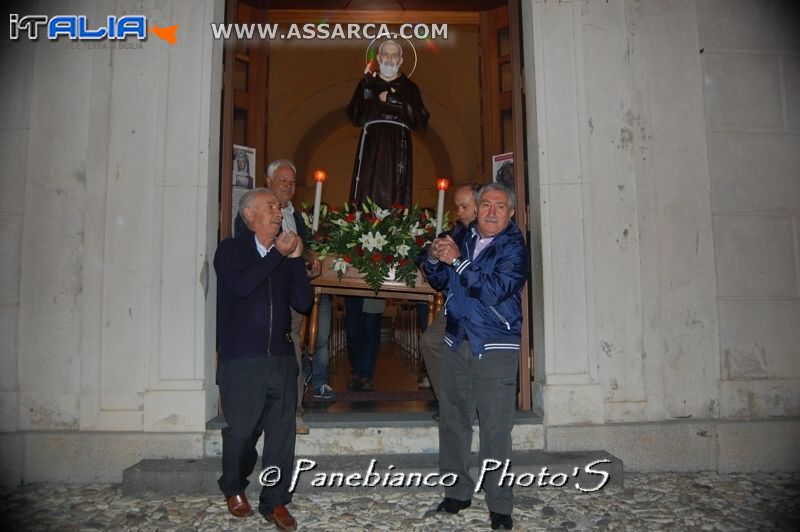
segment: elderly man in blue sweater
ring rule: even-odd
[[[285,506],[293,498],[288,489],[294,460],[298,365],[290,332],[291,322],[290,306],[300,312],[308,312],[312,302],[312,293],[302,257],[303,245],[297,234],[290,231],[281,232],[282,213],[279,199],[268,189],[254,189],[241,198],[239,212],[250,231],[220,243],[214,261],[218,282],[217,338],[219,357],[217,374],[222,408],[227,424],[222,431],[223,444],[222,473],[218,483],[225,497],[229,511],[237,517],[244,517],[253,512],[244,492],[257,460],[256,441],[264,431],[263,467],[277,466],[281,471],[280,481],[274,486],[266,486],[261,490],[258,511],[281,530],[296,530],[296,522]]]

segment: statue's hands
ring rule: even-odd
[[[379,94],[379,98],[381,102],[386,102],[387,98],[387,91],[384,91]]]

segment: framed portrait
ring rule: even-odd
[[[509,152],[492,156],[492,178],[493,182],[503,184],[513,191],[515,190],[514,167],[514,156],[513,152]]]
[[[255,188],[256,163],[256,152],[255,148],[233,144],[232,200],[232,205],[231,230],[233,235],[235,219],[238,213],[239,202],[241,197],[248,191]]]

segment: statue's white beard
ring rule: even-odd
[[[391,63],[383,63],[383,62],[379,64],[380,72],[381,76],[387,78],[392,78],[396,76],[398,72],[399,68],[399,64]]]

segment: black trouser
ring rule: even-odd
[[[511,434],[515,410],[519,350],[488,351],[480,359],[474,356],[465,340],[457,352],[447,351],[443,359],[441,389],[439,397],[440,413],[439,428],[440,468],[441,474],[454,473],[458,476],[457,484],[445,489],[446,496],[463,501],[471,500],[476,484],[469,471],[472,436],[472,423],[476,409],[479,417],[480,463],[490,458],[504,464],[506,459],[510,459],[512,444]],[[501,471],[497,470],[487,474],[482,486],[486,493],[486,502],[490,511],[511,515],[513,506],[512,486],[507,482],[500,486]]]
[[[440,312],[438,316],[419,338],[419,349],[424,361],[427,372],[433,393],[438,402],[441,391],[442,367],[445,354],[445,349],[450,350],[445,345],[443,339],[446,327],[446,317],[444,312]]]
[[[345,298],[347,346],[353,376],[372,379],[379,349],[382,314],[376,314],[363,312],[363,304],[364,298],[349,296]]]
[[[222,429],[223,449],[222,466],[223,472],[218,483],[225,497],[244,493],[248,483],[247,477],[251,474],[257,461],[256,442],[264,430],[264,447],[262,459],[262,469],[271,466],[279,466],[281,474],[280,480],[274,487],[262,487],[258,510],[263,514],[270,512],[274,507],[290,503],[293,494],[288,491],[293,470],[295,443],[295,416],[298,367],[294,356],[279,356],[221,360],[218,368],[217,381],[219,385],[221,405],[227,426]]]

